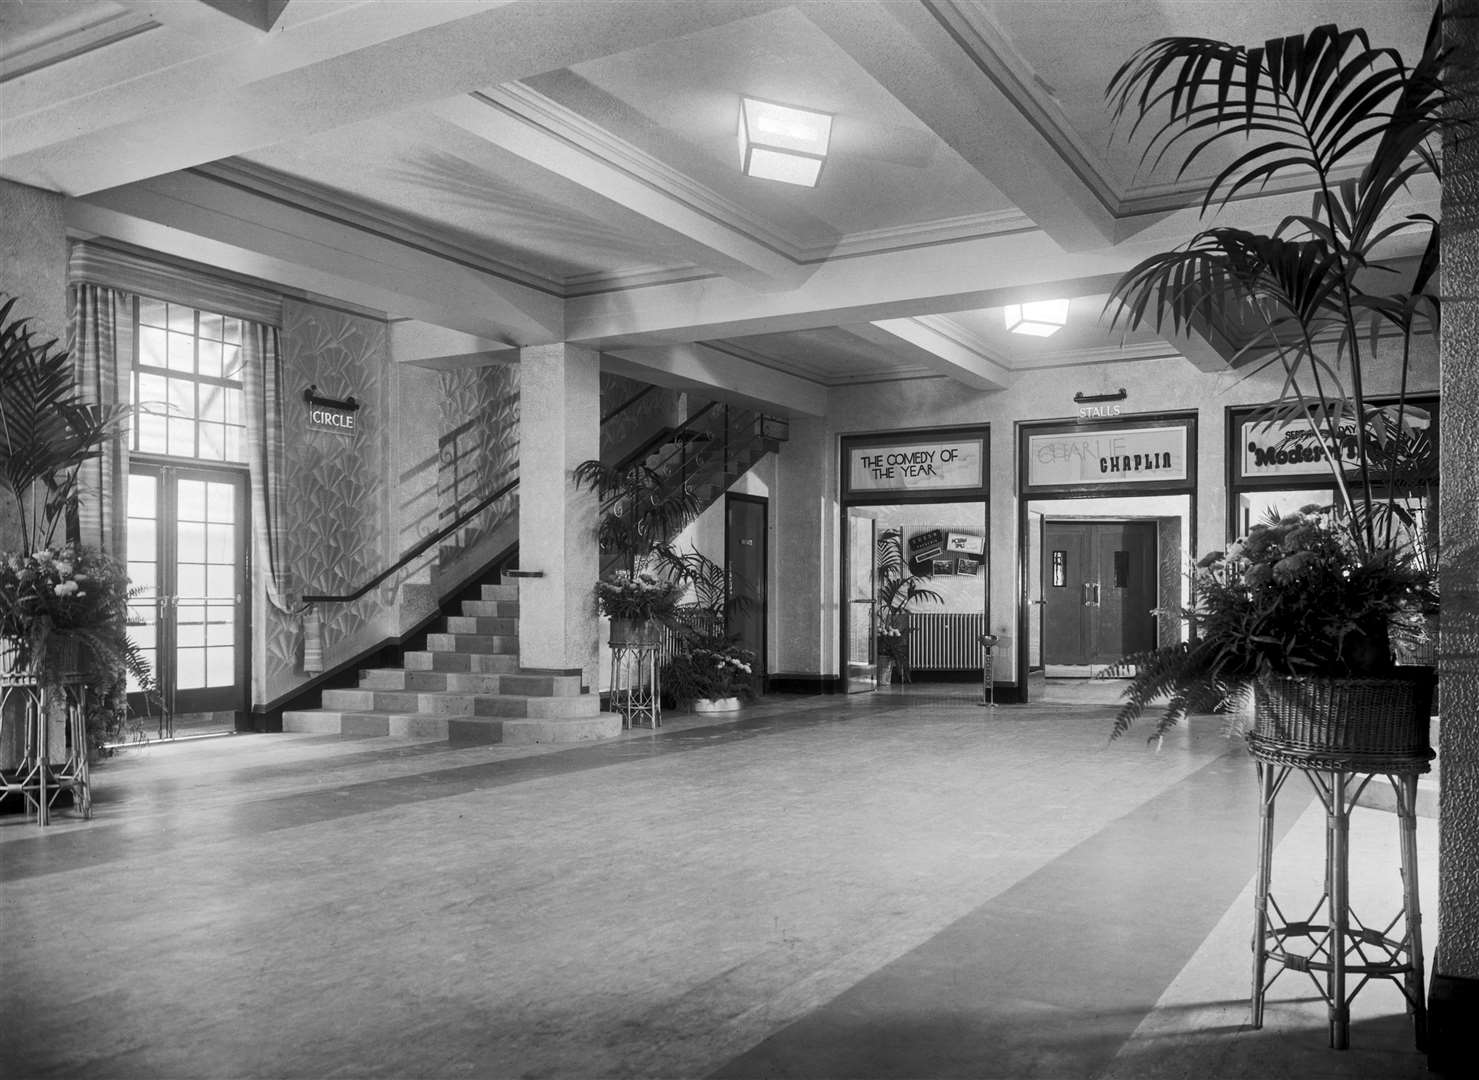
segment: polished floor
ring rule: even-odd
[[[1395,987],[1372,983],[1356,999],[1349,1052],[1328,1050],[1324,1008],[1312,984],[1287,971],[1272,988],[1264,1029],[1246,1025],[1256,796],[1247,754],[1204,717],[1154,751],[1138,736],[1107,743],[1109,706],[1071,686],[1041,705],[981,707],[978,687],[914,685],[852,698],[771,697],[727,717],[668,716],[665,728],[575,747],[453,748],[438,742],[308,735],[245,735],[136,748],[95,770],[95,819],[60,818],[45,832],[13,815],[0,822],[0,1075],[9,1078],[329,1077],[650,1078],[1203,1078],[1420,1077],[1426,1073]],[[1291,909],[1315,900],[1324,820],[1308,791],[1291,785],[1281,800],[1274,889]],[[1397,898],[1396,825],[1391,813],[1359,807],[1353,821],[1353,898],[1375,918]],[[1423,898],[1435,905],[1435,821],[1420,821]]]

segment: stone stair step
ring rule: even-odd
[[[443,739],[448,738],[448,715],[435,716],[417,713],[397,713],[320,709],[285,711],[283,718],[284,731],[289,732],[378,737],[390,736],[420,738]]]
[[[448,673],[429,670],[413,670],[405,668],[362,669],[358,688],[380,690],[407,690],[430,691],[451,689],[466,690],[471,688],[464,686],[451,686]]]
[[[516,654],[518,649],[518,637],[510,635],[494,635],[451,633],[431,633],[427,635],[428,651],[439,652],[493,654]]]
[[[503,602],[509,602],[518,603],[518,586],[514,584],[505,584],[489,585],[485,584],[481,586],[480,592],[482,601]]]
[[[514,673],[518,668],[518,656],[514,653],[475,653],[440,651],[413,651],[405,654],[404,661],[407,670],[489,674]]]
[[[502,694],[493,696],[480,696],[475,700],[474,715],[479,717],[569,719],[595,716],[601,711],[599,696],[591,694],[574,696],[548,697]]]
[[[327,710],[434,715],[468,715],[474,712],[478,695],[443,691],[404,691],[361,689],[333,689],[322,693],[322,707]]]
[[[585,691],[581,675],[558,675],[520,672],[502,676],[498,693],[526,696],[561,697],[581,695]]]
[[[496,617],[517,619],[519,612],[519,604],[515,601],[464,601],[461,606],[462,615],[474,617]]]
[[[621,717],[613,713],[598,713],[594,716],[573,718],[507,718],[501,724],[501,742],[510,745],[525,745],[541,743],[571,743],[617,737],[621,732]]]
[[[445,629],[448,633],[460,635],[499,636],[516,636],[518,632],[518,618],[487,616],[447,616]]]
[[[453,746],[495,744],[503,742],[504,723],[501,719],[480,717],[456,717],[447,719],[447,739]]]

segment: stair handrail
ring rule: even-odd
[[[519,484],[519,477],[514,478],[492,493],[482,498],[460,514],[450,523],[423,538],[404,552],[396,562],[353,591],[343,594],[305,594],[301,599],[305,605],[333,602],[346,603],[356,601],[394,574],[407,566],[417,557],[466,524],[472,519],[499,499],[511,493]]]

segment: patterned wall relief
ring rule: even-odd
[[[437,484],[439,526],[445,526],[467,509],[517,476],[519,453],[519,368],[515,365],[500,365],[441,373],[441,430]],[[492,531],[516,507],[516,492],[494,502],[454,535],[455,543],[443,546],[442,557],[445,563]]]
[[[284,301],[282,326],[284,439],[283,521],[286,538],[285,562],[299,591],[307,593],[350,592],[385,567],[396,556],[390,518],[389,436],[392,411],[386,326],[383,322],[289,299]],[[326,668],[341,660],[350,640],[386,621],[386,597],[374,592],[354,603],[322,605],[323,641]],[[274,616],[270,621],[266,684],[274,696],[302,680],[300,630],[295,620]],[[355,432],[349,436],[306,429],[303,391],[312,384],[320,396],[342,399],[352,396],[360,403]]]

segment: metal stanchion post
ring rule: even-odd
[[[983,683],[982,700],[976,703],[980,706],[994,708],[994,648],[1000,639],[995,635],[987,633],[978,636],[978,643],[984,648],[983,667]]]

